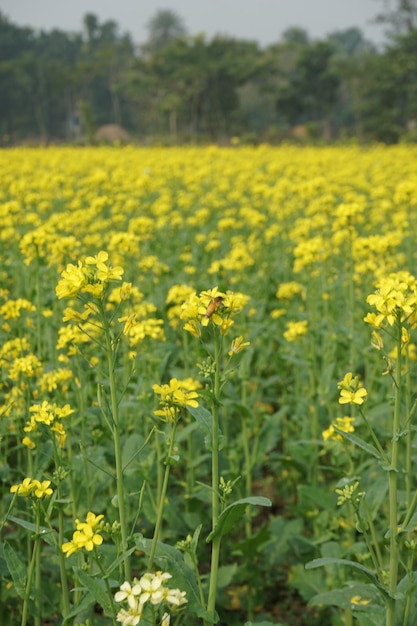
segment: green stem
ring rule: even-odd
[[[65,564],[65,556],[61,547],[64,542],[64,520],[63,507],[60,503],[58,506],[58,553],[61,583],[61,588],[63,608],[63,617],[66,618],[70,612],[70,605],[68,589],[68,582]],[[59,480],[57,489],[58,499],[60,502],[61,498],[61,491],[60,482]]]
[[[398,560],[399,562],[397,535],[398,531],[397,494],[398,470],[399,440],[398,436],[399,432],[402,383],[402,359],[401,350],[402,328],[400,320],[397,320],[397,360],[395,376],[395,391],[394,414],[392,433],[391,463],[389,474],[389,520],[390,542],[389,569],[389,582],[388,586],[391,597],[387,599],[386,626],[394,626],[395,618],[395,609],[396,603],[394,598],[397,586],[398,570]]]
[[[411,426],[411,417],[410,400],[412,391],[411,390],[411,381],[409,371],[409,363],[408,346],[406,346],[405,355],[405,369],[406,373],[405,382],[405,406],[404,408],[407,419],[406,450],[405,476],[406,494],[406,509],[408,510],[411,504],[412,482],[412,438],[413,434]]]
[[[354,270],[353,247],[353,239],[355,231],[354,227],[350,224],[349,229],[349,241],[348,264],[348,282],[349,280],[348,289],[349,311],[348,331],[349,335],[349,368],[351,372],[355,371],[356,367],[355,333],[355,329],[354,310],[355,306],[354,285]]]
[[[174,448],[176,428],[176,422],[172,423],[171,435],[169,445],[168,454],[165,463],[165,468],[163,481],[159,500],[156,524],[155,525],[154,533],[148,564],[148,572],[152,571],[155,554],[158,540],[162,523],[165,500],[168,484],[171,465],[171,459]]]
[[[39,258],[37,259],[36,276],[35,292],[36,304],[36,314],[37,318],[36,327],[36,331],[37,335],[36,339],[37,353],[39,358],[41,358],[42,344],[42,339],[41,316],[41,292],[40,269],[40,262]]]
[[[219,335],[215,331],[214,340],[214,363],[215,367],[214,372],[213,397],[212,408],[212,530],[217,525],[220,504],[218,491],[219,481],[219,443],[218,439],[219,419],[220,374],[220,358],[221,348]],[[213,540],[212,548],[209,590],[207,610],[210,615],[214,618],[215,612],[220,546],[220,535]]]
[[[250,436],[245,413],[242,418],[242,436],[244,459],[245,497],[250,497],[252,492],[252,458],[250,450],[249,441]],[[247,376],[245,362],[242,360],[242,370],[241,385],[242,383],[241,398],[242,406],[247,407],[247,385],[246,387]],[[254,600],[252,586],[248,585],[247,606],[247,615],[248,621],[252,622],[254,618]],[[245,535],[248,540],[252,534],[252,527],[250,511],[248,511],[245,521]]]
[[[83,372],[81,367],[80,356],[77,354],[76,362],[77,374],[80,385],[77,386],[78,406],[79,414],[81,418],[81,442],[87,442],[86,432],[87,422],[85,415],[86,415],[85,406],[85,385],[80,381],[83,381]],[[85,484],[90,485],[90,470],[86,454],[82,454],[83,462],[83,468]],[[91,496],[92,490],[87,487],[85,498],[86,496],[88,510],[92,510],[92,505]],[[69,444],[68,451],[72,454],[71,444]]]
[[[403,622],[403,626],[408,626],[411,609],[411,606],[413,602],[413,565],[415,553],[414,547],[410,549],[407,561],[407,566],[408,584],[409,582],[408,591],[406,594],[406,604],[404,612]]]
[[[39,551],[40,545],[40,509],[39,502],[36,502],[36,523],[35,534],[32,557],[29,565],[25,590],[25,597],[23,605],[21,622],[21,626],[26,626],[28,617],[30,591],[32,583],[33,575],[35,572],[35,585],[36,583],[35,601],[36,609],[34,622],[36,626],[40,626],[41,622],[40,615],[40,587],[40,569],[40,555]]]
[[[122,456],[118,405],[115,378],[115,366],[114,351],[109,324],[105,314],[103,304],[101,304],[101,314],[105,336],[109,381],[110,396],[112,417],[112,430],[114,446],[116,473],[116,482],[120,525],[121,531],[121,546],[122,554],[125,554],[123,562],[124,572],[126,580],[131,580],[130,557],[126,554],[128,548],[127,523],[126,519]]]

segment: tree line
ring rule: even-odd
[[[0,140],[4,145],[24,140],[93,142],[96,129],[110,123],[122,127],[136,140],[178,143],[190,141],[225,141],[237,135],[241,140],[278,142],[292,137],[297,140],[334,140],[356,138],[360,141],[380,141],[388,143],[417,140],[417,28],[414,3],[402,1],[398,10],[380,17],[393,25],[403,20],[382,51],[366,39],[358,27],[332,33],[322,40],[312,40],[306,31],[296,27],[288,29],[277,43],[263,48],[258,43],[219,35],[209,39],[204,35],[188,35],[180,17],[168,10],[160,10],[148,24],[148,40],[143,46],[135,46],[129,34],[120,32],[114,20],[102,22],[93,14],[85,14],[81,32],[72,33],[56,30],[45,32],[17,26],[0,13]],[[404,14],[404,6],[413,10]]]

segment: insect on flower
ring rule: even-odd
[[[223,306],[223,297],[221,296],[217,296],[211,300],[207,308],[205,315],[206,318],[210,318],[216,311],[219,307],[219,306]]]

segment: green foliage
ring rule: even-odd
[[[34,141],[62,140],[92,144],[98,127],[109,125],[117,127],[109,141],[126,140],[125,128],[133,139],[179,143],[186,141],[214,141],[239,136],[242,143],[283,140],[312,141],[357,137],[360,141],[415,142],[416,52],[415,7],[400,6],[391,14],[385,14],[384,19],[399,26],[387,49],[378,50],[357,28],[331,33],[325,40],[313,41],[303,29],[293,28],[283,33],[281,40],[263,50],[254,42],[218,36],[209,41],[204,35],[188,35],[181,17],[171,10],[159,10],[148,23],[148,40],[138,50],[127,33],[119,34],[116,22],[109,20],[101,23],[96,15],[87,13],[83,21],[83,32],[71,34],[56,30],[40,33],[14,25],[0,13],[1,58],[0,63],[0,135],[5,145],[30,137]]]

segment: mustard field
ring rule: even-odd
[[[0,472],[1,478],[0,623],[5,626],[185,624],[352,626],[409,626],[417,623],[416,581],[417,519],[416,445],[417,211],[417,147],[411,145],[358,147],[237,146],[173,147],[16,148],[0,151],[0,364]]]

